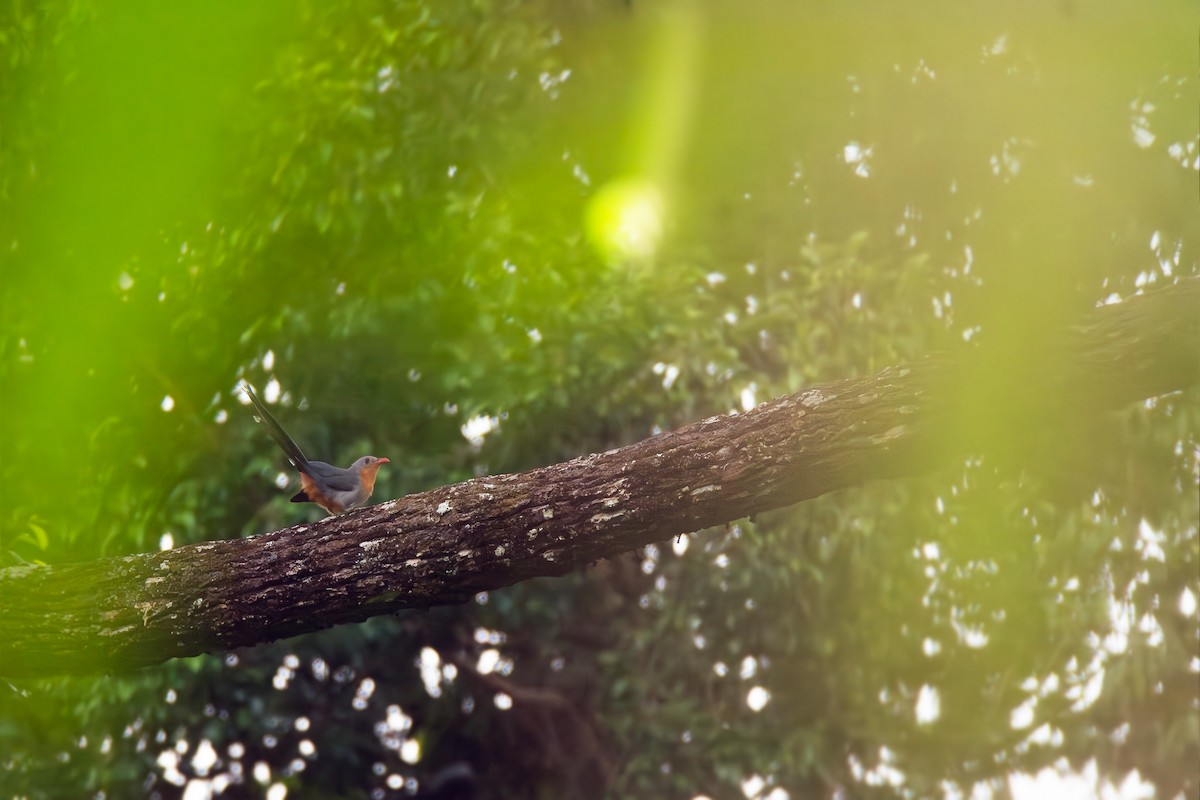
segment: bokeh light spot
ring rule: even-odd
[[[601,256],[611,261],[635,260],[649,258],[656,252],[662,236],[663,201],[660,191],[649,182],[627,179],[608,183],[598,191],[588,204],[586,226],[589,239]]]

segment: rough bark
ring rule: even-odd
[[[250,645],[404,609],[458,602],[535,576],[556,576],[637,547],[876,479],[913,474],[989,443],[970,432],[996,429],[972,420],[994,419],[1004,400],[963,410],[950,389],[988,358],[986,350],[974,349],[970,359],[943,357],[808,389],[768,402],[745,414],[714,417],[614,450],[520,473],[485,477],[410,496],[323,521],[251,537],[183,546],[170,551],[64,565],[11,567],[0,572],[0,674],[12,677],[134,668],[180,657]],[[1034,374],[1006,376],[1006,382],[1033,386],[1040,402],[1026,405],[1020,419],[1005,415],[1005,437],[1024,440],[1054,413],[1104,412],[1140,398],[1188,388],[1200,378],[1200,279],[1192,278],[1160,292],[1097,310],[1061,337],[1061,359],[1037,359]]]

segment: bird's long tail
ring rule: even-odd
[[[264,423],[272,437],[286,454],[293,465],[301,471],[307,471],[308,460],[296,443],[286,432],[255,393],[249,383],[243,383],[242,387],[253,405],[260,422]]]

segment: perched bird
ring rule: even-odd
[[[332,515],[364,504],[373,492],[377,471],[382,464],[389,463],[389,459],[370,456],[363,456],[344,469],[319,461],[309,461],[295,442],[284,430],[248,384],[244,383],[242,387],[253,405],[259,419],[267,428],[270,434],[284,451],[292,465],[300,472],[301,491],[291,498],[291,502],[314,502]]]

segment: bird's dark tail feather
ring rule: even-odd
[[[267,428],[272,437],[285,453],[296,468],[302,471],[307,471],[308,460],[296,443],[286,432],[258,397],[248,383],[243,383],[242,387],[253,405],[258,418]],[[297,500],[293,499],[297,502],[303,502],[303,500]]]
[[[312,502],[308,496],[305,491],[302,490],[295,495],[291,498],[291,502],[296,503],[308,502]]]

